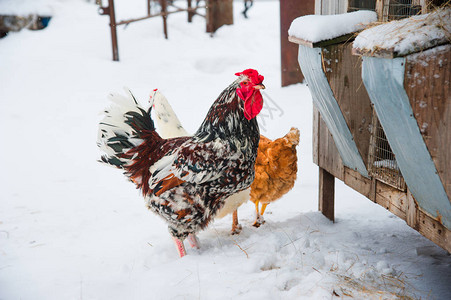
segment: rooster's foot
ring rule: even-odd
[[[235,226],[235,224],[232,226],[231,235],[240,234],[242,229],[242,228],[241,224],[236,224]]]
[[[189,234],[187,238],[189,243],[192,248],[200,249],[198,248],[200,248],[200,244],[198,239],[195,234]]]

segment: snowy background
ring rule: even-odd
[[[317,211],[318,171],[312,160],[312,102],[308,87],[302,83],[281,89],[280,60],[279,1],[256,1],[245,20],[241,14],[242,1],[235,2],[235,25],[221,28],[212,39],[205,31],[205,20],[196,16],[192,24],[186,23],[186,14],[175,14],[168,17],[169,41],[163,38],[161,18],[131,24],[118,30],[120,63],[111,61],[111,42],[107,16],[99,16],[95,5],[79,0],[41,1],[54,14],[49,27],[40,31],[23,30],[0,40],[0,127],[2,131],[0,154],[2,161],[0,184],[0,299],[331,299],[335,298],[390,299],[404,296],[415,299],[451,299],[451,256],[389,213],[336,180],[336,223],[332,224]],[[254,206],[249,202],[240,208],[238,217],[244,229],[239,236],[230,236],[231,216],[217,220],[199,235],[202,246],[201,250],[187,249],[188,255],[180,260],[163,221],[145,209],[143,199],[119,171],[100,164],[96,141],[99,112],[109,104],[106,95],[127,85],[145,104],[151,91],[157,87],[168,98],[187,130],[193,133],[222,89],[235,79],[234,73],[250,67],[257,69],[265,78],[266,92],[277,104],[263,110],[262,133],[271,138],[283,136],[293,125],[301,130],[298,180],[293,190],[277,202],[269,205],[265,217],[267,222],[259,229],[253,228]],[[117,20],[145,14],[145,1],[116,0]],[[11,0],[1,0],[0,13],[13,5]],[[17,0],[15,9],[23,8]]]

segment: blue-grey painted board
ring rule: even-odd
[[[322,68],[321,52],[321,48],[310,48],[299,44],[299,51],[298,58],[301,69],[307,82],[312,95],[313,101],[332,135],[344,165],[349,168],[356,170],[365,177],[368,177],[368,173],[362,158],[359,152],[339,106],[335,98]]]
[[[420,132],[407,95],[404,89],[405,58],[388,59],[371,57],[363,57],[362,75],[363,81],[391,147],[395,155],[399,167],[409,189],[421,208],[429,214],[436,217],[440,214],[444,225],[451,230],[451,205],[437,171]]]

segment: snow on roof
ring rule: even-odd
[[[420,51],[439,45],[449,43],[451,38],[451,8],[447,7],[428,14],[414,16],[409,18],[391,22],[370,28],[363,31],[356,37],[353,46],[359,54],[368,53],[384,57],[384,53],[390,53],[394,56],[401,56]]]
[[[377,20],[377,14],[372,11],[361,10],[361,11],[335,15],[310,15],[297,18],[293,21],[288,31],[289,36],[291,36],[314,43],[335,38],[344,35],[363,29],[365,24],[373,22]]]

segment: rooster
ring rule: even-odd
[[[181,137],[190,135],[184,128],[173,109],[166,98],[158,89],[154,89],[153,93],[150,96],[150,100],[153,104],[153,111],[157,125],[158,132],[162,137],[167,138]],[[242,228],[238,221],[237,208],[250,199],[250,188],[244,190],[232,195],[226,199],[224,206],[219,210],[215,217],[217,219],[223,218],[233,212],[233,221],[231,233],[234,234],[239,234]]]
[[[183,242],[187,238],[192,247],[200,247],[195,233],[205,228],[223,205],[226,198],[249,187],[253,181],[255,174],[254,167],[260,135],[256,117],[263,107],[263,101],[260,90],[264,88],[262,76],[255,70],[248,69],[236,74],[238,78],[222,92],[213,104],[201,126],[193,136],[164,139],[156,132],[153,120],[150,115],[152,106],[147,110],[141,107],[130,92],[128,97],[117,95],[109,95],[114,103],[110,109],[105,110],[105,117],[99,125],[98,145],[105,154],[101,158],[102,162],[124,170],[124,174],[141,190],[148,208],[163,218],[168,224],[169,231],[174,241],[180,257],[186,256],[186,252]]]
[[[289,132],[283,137],[273,141],[262,135],[260,137],[257,157],[255,167],[255,178],[250,188],[235,194],[226,199],[224,207],[217,213],[216,218],[222,218],[229,214],[233,213],[232,234],[240,233],[242,226],[238,223],[237,208],[249,200],[255,203],[256,213],[256,219],[252,226],[258,227],[265,222],[263,215],[268,204],[277,200],[293,188],[297,175],[297,154],[296,147],[299,143],[299,130],[296,128],[291,128]],[[188,136],[189,134],[183,127],[179,119],[166,98],[155,88],[150,97],[153,104],[153,110],[157,124],[158,130],[163,137],[175,137]],[[261,209],[258,208],[261,202]]]

